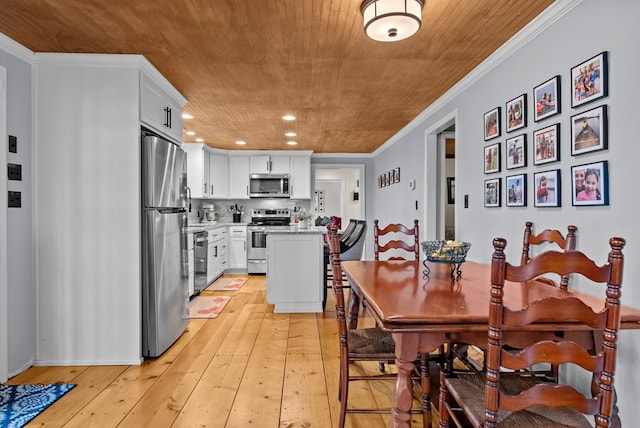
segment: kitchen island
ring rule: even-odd
[[[324,266],[323,243],[323,234],[327,232],[325,227],[314,227],[303,229],[293,225],[288,231],[270,232],[267,236],[267,301],[275,305],[274,313],[323,312],[323,272]]]

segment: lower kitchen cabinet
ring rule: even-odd
[[[222,274],[227,267],[228,263],[228,241],[227,228],[224,226],[209,230],[208,233],[208,248],[207,271],[207,283],[211,283]]]
[[[229,226],[229,264],[228,268],[234,270],[241,270],[246,272],[247,266],[247,227],[243,225],[244,226]]]
[[[274,313],[323,312],[323,268],[324,260],[322,231],[315,233],[272,232],[267,235],[267,301],[274,305]]]

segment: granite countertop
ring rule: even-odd
[[[290,229],[286,230],[273,231],[268,233],[287,234],[323,234],[327,232],[326,227],[316,227],[300,228],[297,226],[290,226]]]
[[[246,227],[247,223],[220,222],[219,222],[208,222],[204,223],[189,223],[187,229],[188,232],[195,232],[214,229],[216,228],[232,226],[241,226]]]

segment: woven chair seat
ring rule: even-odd
[[[543,406],[534,406],[517,412],[498,411],[498,424],[502,428],[547,427],[578,428],[591,428],[592,426],[584,415],[571,408],[561,407],[551,409]],[[444,381],[450,386],[449,390],[455,399],[463,408],[465,415],[474,427],[482,427],[485,420],[484,390],[486,382],[485,374],[462,374],[455,378],[448,378]],[[542,383],[545,381],[535,376],[524,376],[520,373],[501,373],[499,385],[500,389],[509,395],[513,395],[538,383]]]
[[[390,333],[385,332],[379,328],[367,328],[363,329],[348,329],[349,356],[356,356],[360,358],[365,357],[375,360],[380,358],[385,359],[395,359],[395,344]]]

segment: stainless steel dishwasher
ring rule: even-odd
[[[201,292],[207,285],[207,269],[208,247],[208,233],[205,229],[205,231],[194,232],[194,293],[197,294]]]

